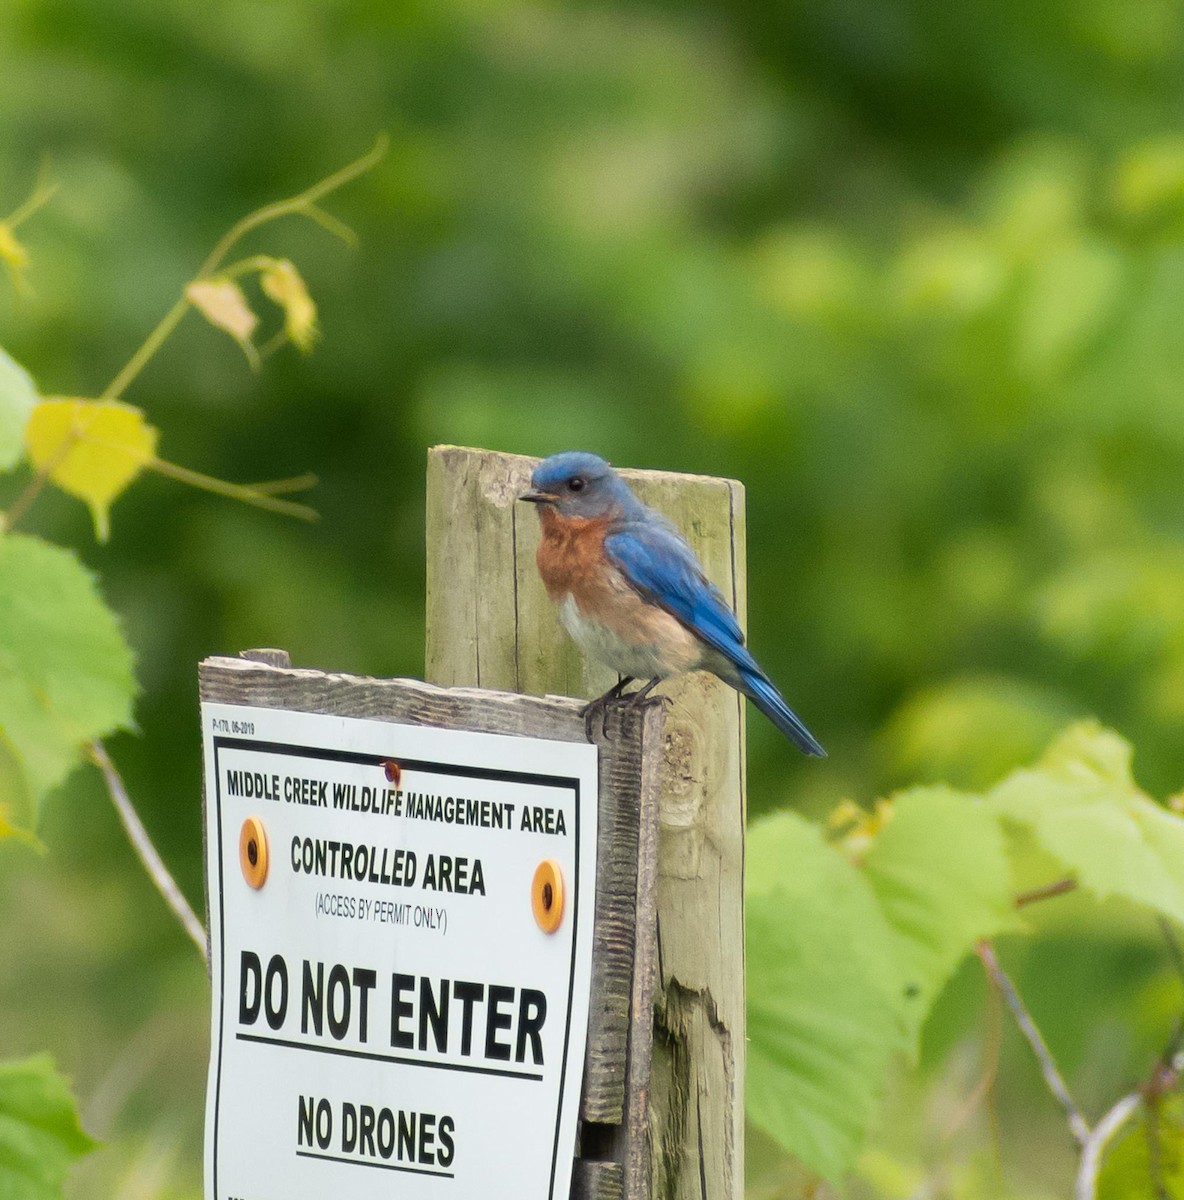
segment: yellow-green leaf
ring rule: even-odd
[[[24,271],[28,264],[28,252],[16,237],[11,225],[6,221],[0,221],[0,261],[8,270],[14,283],[19,286],[23,281]]]
[[[98,593],[93,578],[71,552],[24,534],[0,534],[0,731],[4,735],[6,770],[18,772],[22,784],[3,794],[9,822],[29,831],[36,826],[37,806],[45,793],[60,783],[79,760],[81,747],[91,740],[131,726],[134,685],[131,656],[117,622]]]
[[[1097,1200],[1159,1200],[1184,1196],[1184,1108],[1178,1098],[1173,1097],[1163,1104],[1157,1118],[1151,1111],[1144,1110],[1141,1122],[1130,1128],[1108,1153],[1098,1181]]]
[[[748,1022],[746,1109],[750,1120],[813,1170],[836,1182],[851,1168],[874,1115],[890,1059],[903,1046],[904,983],[896,957],[896,942],[864,874],[826,843],[818,827],[793,813],[783,812],[754,824],[749,831],[746,886]]]
[[[1184,922],[1184,818],[1154,802],[1136,786],[1131,773],[1131,748],[1122,738],[1092,722],[1081,722],[1057,739],[1034,768],[1014,772],[988,793],[988,806],[1008,821],[1027,828],[1081,885],[1100,899],[1117,896],[1148,907],[1179,922]]]
[[[293,263],[288,260],[274,260],[270,266],[260,274],[260,282],[262,289],[269,298],[283,309],[285,331],[292,342],[305,353],[310,350],[317,336],[317,310],[303,280]]]
[[[211,324],[227,333],[237,341],[253,366],[258,363],[258,356],[251,339],[258,325],[258,318],[251,308],[241,288],[230,279],[212,279],[192,282],[184,288],[186,297]]]
[[[1011,872],[997,816],[974,797],[940,786],[914,788],[893,797],[892,819],[883,825],[866,855],[863,868],[895,938],[894,952],[905,974],[907,1002],[903,1011],[913,1053],[918,1053],[921,1027],[935,1000],[962,959],[972,951],[977,940],[1019,927],[1013,903]]]
[[[16,823],[18,813],[28,814],[34,811],[34,801],[21,756],[4,732],[0,729],[0,841],[10,838],[21,840],[36,848],[40,848],[40,843],[30,830],[22,827]]]
[[[35,384],[26,370],[0,348],[0,470],[5,470],[13,466],[21,455],[26,424],[38,398]]]
[[[120,402],[56,398],[37,403],[26,427],[25,439],[31,462],[61,489],[85,501],[91,509],[98,539],[105,542],[109,535],[109,507],[116,497],[154,460],[159,431],[146,423],[140,410]]]
[[[21,1061],[0,1063],[0,1196],[7,1200],[60,1200],[67,1170],[73,1160],[93,1149],[97,1145],[81,1128],[68,1083],[55,1069],[48,1056],[41,1055]]]
[[[1127,215],[1139,218],[1177,211],[1184,205],[1184,137],[1173,134],[1149,140],[1132,148],[1121,161],[1115,178],[1115,194],[1120,209]]]

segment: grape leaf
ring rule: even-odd
[[[71,1162],[94,1148],[96,1144],[81,1128],[67,1082],[54,1068],[48,1056],[43,1055],[20,1061],[0,1062],[0,1196],[5,1200],[60,1200],[65,1175]]]
[[[894,933],[897,958],[905,974],[906,993],[905,1020],[915,1055],[921,1026],[939,992],[976,941],[1019,926],[1013,899],[1011,872],[997,817],[971,796],[943,787],[918,787],[893,797],[892,815],[874,839],[863,864],[883,914]]]
[[[309,294],[302,278],[293,263],[285,259],[275,261],[260,274],[260,285],[266,296],[283,309],[285,331],[290,340],[304,353],[310,350],[318,334],[316,307]]]
[[[134,691],[131,656],[116,621],[99,596],[92,577],[72,553],[25,534],[0,535],[0,732],[3,736],[7,768],[18,766],[24,787],[5,794],[9,823],[31,830],[41,798],[73,768],[83,742],[131,725],[131,704]]]
[[[826,842],[818,828],[794,814],[782,813],[754,825],[749,832],[747,866],[748,1063],[746,1104],[749,1118],[811,1169],[834,1181],[851,1168],[873,1114],[890,1058],[903,1044],[903,983],[894,958],[895,940],[862,873]]]
[[[1116,734],[1088,721],[1074,726],[1057,739],[1034,768],[1014,772],[988,794],[988,804],[1003,817],[1025,827],[1085,887],[1101,899],[1116,895],[1147,906],[1177,921],[1184,922],[1184,819],[1155,803],[1136,786],[1131,775],[1131,747]]]
[[[228,279],[211,279],[192,282],[185,287],[185,296],[211,324],[227,333],[237,341],[253,368],[258,366],[258,353],[250,340],[258,324],[258,318],[250,307],[239,285]]]
[[[98,541],[105,542],[109,536],[109,510],[111,504],[154,458],[159,431],[146,423],[140,410],[120,402],[56,398],[39,402],[30,416],[25,435],[31,461],[61,489],[85,501],[91,509]]]
[[[0,470],[7,470],[17,462],[23,450],[26,423],[37,401],[36,388],[31,376],[17,363],[0,348]]]
[[[1153,1130],[1148,1125],[1150,1114],[1145,1111],[1143,1120],[1130,1130],[1107,1154],[1098,1179],[1097,1200],[1158,1200],[1162,1197],[1184,1197],[1184,1128],[1180,1100],[1174,1099],[1165,1103]],[[1154,1138],[1156,1170],[1152,1171],[1152,1142]]]

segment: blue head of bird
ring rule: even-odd
[[[568,451],[552,455],[539,463],[531,475],[531,488],[518,498],[537,504],[565,518],[595,519],[611,515],[628,515],[640,508],[640,504],[624,481],[605,460],[589,452]]]

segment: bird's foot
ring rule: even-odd
[[[630,711],[635,710],[647,702],[654,687],[662,681],[660,677],[651,678],[642,688],[628,696],[628,704]],[[653,698],[658,702],[666,702],[669,697],[659,696]]]
[[[607,739],[608,735],[608,716],[610,703],[621,699],[622,690],[633,681],[632,677],[620,677],[615,685],[602,695],[589,702],[583,710],[586,738],[589,743],[593,742],[593,727],[597,711],[601,716],[601,737]]]

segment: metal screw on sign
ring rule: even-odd
[[[381,764],[385,773],[386,779],[398,789],[401,781],[401,768],[399,764],[392,760],[384,760]]]
[[[267,838],[265,828],[258,817],[249,817],[244,821],[240,831],[239,847],[240,863],[245,881],[251,888],[258,889],[262,887],[267,878],[269,862]]]
[[[563,919],[565,903],[565,890],[563,874],[557,861],[548,859],[540,862],[534,874],[532,885],[532,909],[536,922],[543,931],[550,934],[557,931]]]

